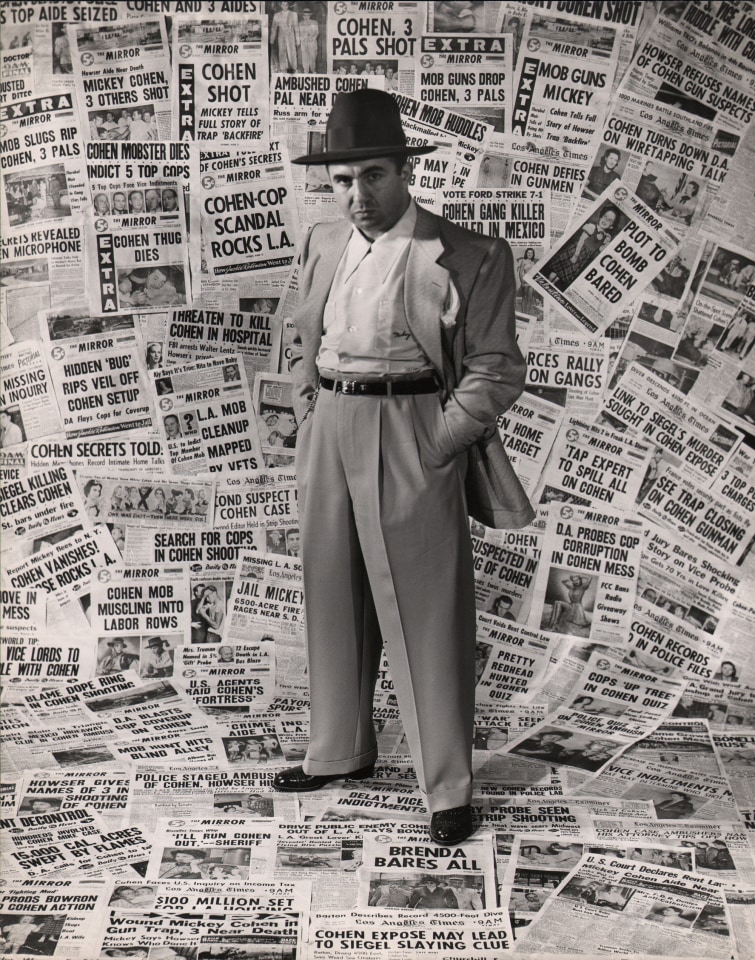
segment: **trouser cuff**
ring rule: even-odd
[[[359,755],[338,760],[319,760],[306,756],[303,765],[304,772],[309,775],[319,775],[348,774],[377,761],[378,753],[377,747]]]
[[[471,780],[467,786],[450,789],[441,789],[425,796],[426,805],[430,814],[440,811],[454,808],[470,804],[472,799],[472,783]]]

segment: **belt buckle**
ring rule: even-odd
[[[339,381],[341,394],[349,396],[356,395],[357,389],[359,385],[357,381],[351,381],[343,380]]]

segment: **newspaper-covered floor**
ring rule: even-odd
[[[0,6],[0,486],[2,728],[0,954],[61,960],[310,960],[528,956],[751,959],[755,954],[755,591],[755,211],[751,179],[755,152],[755,3],[337,2],[13,0]],[[436,150],[414,160],[411,190],[417,204],[478,232],[508,240],[515,258],[517,336],[528,365],[526,392],[497,421],[501,438],[538,515],[523,531],[499,531],[471,523],[477,609],[474,836],[454,847],[432,842],[385,659],[381,665],[373,712],[381,752],[373,777],[298,796],[273,792],[275,771],[302,761],[308,740],[308,696],[295,465],[296,431],[289,366],[298,283],[296,246],[314,222],[339,218],[325,168],[293,165],[290,158],[322,150],[327,116],[336,94],[370,85],[395,96],[410,144]]]

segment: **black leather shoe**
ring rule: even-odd
[[[468,838],[475,830],[470,804],[436,812],[431,816],[430,831],[431,838],[437,843],[445,845],[457,844]]]
[[[352,772],[326,775],[310,775],[306,773],[301,765],[281,771],[275,775],[273,782],[273,788],[279,791],[288,792],[304,792],[317,790],[336,780],[362,780],[373,776],[375,764],[373,763]]]

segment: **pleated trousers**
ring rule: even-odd
[[[383,397],[342,395],[321,388],[314,408],[299,429],[296,453],[311,711],[310,741],[303,767],[308,774],[349,773],[375,760],[378,754],[371,707],[384,642],[406,737],[421,787],[430,813],[469,803],[472,789],[471,765],[474,713],[475,604],[472,554],[463,484],[466,454],[447,459],[451,443],[437,394]]]

